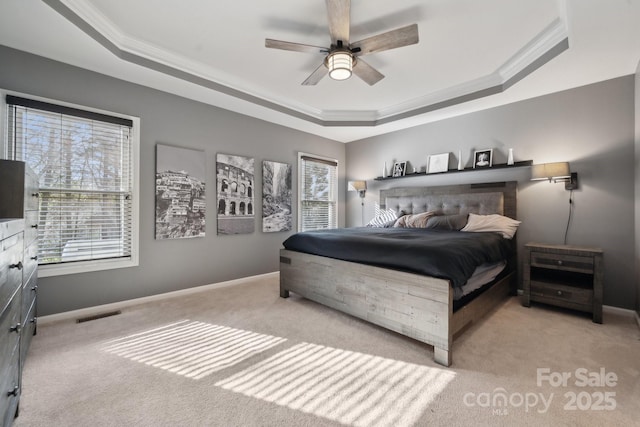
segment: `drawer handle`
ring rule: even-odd
[[[16,264],[12,264],[8,267],[11,269],[17,268],[18,270],[22,270],[23,266],[22,262],[20,261]]]
[[[558,260],[557,263],[560,267],[561,266],[563,265],[563,261],[562,260]]]
[[[21,329],[21,325],[22,324],[18,323],[17,324],[11,327],[10,328],[10,332],[14,332],[19,333]]]
[[[37,256],[33,256],[29,259],[36,261],[38,260],[38,256],[36,255]]]
[[[19,386],[15,385],[14,386],[13,390],[8,392],[7,395],[8,396],[17,396],[19,390]]]
[[[558,296],[562,296],[563,292],[562,294],[562,291],[558,290],[557,293]]]
[[[38,224],[34,224],[30,226],[32,227],[30,228],[38,229]]]
[[[36,193],[32,193],[32,197],[39,198],[39,192],[34,192]]]

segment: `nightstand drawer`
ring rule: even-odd
[[[592,257],[547,253],[535,252],[531,252],[531,266],[536,267],[562,270],[565,271],[572,271],[590,274],[594,272],[594,259]]]
[[[583,306],[590,310],[593,303],[593,290],[569,286],[535,281],[531,281],[530,296],[532,300],[546,302],[571,308],[579,308],[575,306]]]

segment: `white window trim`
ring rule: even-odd
[[[339,222],[338,214],[339,210],[339,202],[338,191],[339,187],[338,183],[339,171],[339,163],[337,159],[304,152],[298,152],[298,161],[297,159],[298,173],[297,182],[298,182],[297,219],[297,231],[300,232],[302,225],[302,208],[301,206],[303,194],[302,169],[302,156],[311,157],[336,163],[336,186],[335,190],[336,198],[336,224],[340,223]]]
[[[139,210],[140,186],[139,180],[140,174],[140,118],[132,116],[61,101],[13,91],[4,90],[0,88],[0,95],[2,99],[0,103],[0,113],[2,117],[0,124],[0,134],[3,138],[0,142],[0,158],[7,158],[7,148],[5,143],[8,133],[6,94],[52,103],[63,106],[129,119],[133,121],[131,146],[133,183],[132,192],[131,245],[131,259],[109,259],[82,261],[67,263],[38,266],[38,277],[50,277],[71,274],[83,273],[139,266],[139,222],[140,214]]]

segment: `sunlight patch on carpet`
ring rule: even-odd
[[[447,370],[423,366],[365,354],[305,343],[294,346],[215,384],[228,390],[349,425],[360,426],[412,426],[420,417],[429,404],[455,378],[455,373]]]
[[[271,348],[287,340],[286,339],[197,321],[184,320],[111,341],[102,346],[104,351],[190,378],[198,379],[234,365],[254,355]]]

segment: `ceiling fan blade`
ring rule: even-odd
[[[348,45],[350,34],[350,0],[326,0],[327,11],[328,13],[329,29],[332,45],[337,45],[337,41],[342,41],[344,45]]]
[[[301,84],[304,85],[316,85],[324,76],[328,74],[328,70],[324,63],[324,62]]]
[[[384,75],[377,71],[377,70],[361,59],[358,59],[356,63],[353,68],[353,73],[370,85],[374,85],[379,81],[384,78]]]
[[[270,48],[292,51],[308,53],[316,53],[327,54],[328,49],[323,47],[309,45],[297,43],[282,41],[270,39],[265,39],[265,47]]]
[[[354,52],[354,56],[359,56],[405,46],[418,43],[419,39],[418,28],[417,24],[413,24],[408,26],[380,34],[351,44],[351,50],[360,48],[360,51]]]

